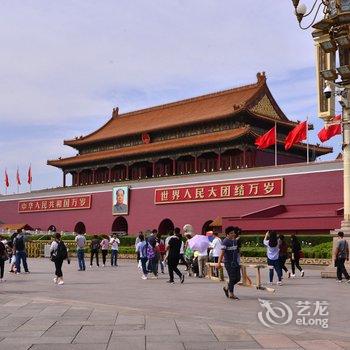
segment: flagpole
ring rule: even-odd
[[[307,165],[309,162],[309,144],[308,133],[309,135],[308,126],[308,117],[307,115],[306,122],[306,132],[307,148]]]
[[[277,124],[275,120],[275,166],[277,166]]]
[[[31,162],[30,165],[28,172],[29,172],[28,177],[30,188],[30,193],[31,191],[31,185],[32,181],[32,177]]]

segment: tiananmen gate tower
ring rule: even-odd
[[[317,162],[316,158],[331,152],[332,148],[297,143],[286,152],[284,145],[285,137],[298,124],[289,120],[276,103],[267,85],[265,73],[257,73],[257,83],[123,114],[117,108],[113,109],[112,117],[102,126],[91,134],[64,141],[65,145],[72,147],[77,151],[77,156],[48,160],[48,165],[61,169],[63,174],[63,187],[0,197],[0,220],[6,224],[25,223],[32,227],[46,230],[53,225],[60,231],[75,231],[81,226],[89,233],[125,232],[129,234],[136,234],[142,230],[155,228],[164,234],[187,223],[192,224],[197,232],[213,227],[219,230],[233,224],[241,227],[246,232],[260,232],[270,229],[286,232],[315,233],[327,232],[340,226],[343,212],[342,185],[342,161]],[[277,131],[277,167],[275,161],[274,146],[261,150],[256,147],[255,140],[276,125]],[[71,176],[71,185],[67,186],[66,176]],[[308,149],[310,163],[306,163]]]

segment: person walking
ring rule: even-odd
[[[139,237],[139,241],[137,244],[135,249],[139,257],[141,264],[143,273],[141,278],[145,280],[147,279],[148,272],[147,267],[147,242],[145,239],[143,234],[139,234],[138,239]]]
[[[167,259],[168,267],[169,279],[167,282],[171,284],[174,284],[174,272],[179,276],[181,284],[182,283],[184,283],[184,274],[181,273],[177,267],[179,262],[181,245],[182,241],[181,238],[182,238],[180,230],[177,226],[174,230],[175,235],[171,237],[168,242],[167,247]]]
[[[101,248],[102,258],[103,266],[107,265],[106,264],[106,258],[108,254],[109,245],[109,241],[108,237],[104,235],[103,238],[103,239],[100,244]]]
[[[100,240],[98,236],[99,235],[94,235],[92,240],[90,244],[90,267],[92,267],[93,263],[93,258],[95,255],[96,259],[96,264],[99,268],[99,256]]]
[[[111,238],[109,243],[111,247],[111,266],[118,266],[117,262],[118,256],[118,252],[120,241],[117,237],[116,233],[115,235],[114,233]]]
[[[62,285],[64,284],[62,269],[63,261],[67,259],[68,259],[68,251],[66,246],[62,240],[61,239],[61,234],[59,233],[55,233],[54,239],[52,243],[51,242],[50,251],[51,261],[53,261],[55,265],[55,277],[53,280],[55,284]]]
[[[206,264],[208,261],[208,250],[207,248],[200,251],[198,251],[198,266],[199,272],[198,277],[201,278],[205,277]],[[203,233],[204,236],[207,236],[205,235],[207,234]]]
[[[3,242],[1,236],[0,245],[0,282],[5,282],[4,277],[5,261],[8,260],[8,256],[6,248],[6,246]]]
[[[229,280],[227,286],[223,286],[223,290],[227,298],[238,300],[240,299],[234,294],[234,286],[239,282],[241,278],[240,265],[240,257],[238,240],[238,236],[241,230],[237,227],[230,226],[225,229],[226,238],[222,241],[221,246],[221,250],[219,258],[217,264],[217,269],[221,269],[221,264],[224,258],[224,265],[228,275]]]
[[[154,278],[158,278],[158,264],[157,245],[155,238],[151,240],[147,239],[147,243],[146,248],[148,265],[147,263],[147,269],[150,274],[151,271],[154,275],[153,279]]]
[[[188,265],[184,256],[185,248],[185,244],[181,239],[181,245],[179,259],[179,265],[180,263],[184,265],[185,265],[185,271],[188,271]]]
[[[165,247],[165,243],[163,239],[161,238],[161,234],[159,233],[157,233],[156,239],[157,245],[158,259],[161,269],[161,273],[164,274],[164,259],[166,251]]]
[[[344,238],[344,234],[342,231],[338,232],[338,240],[335,249],[335,265],[337,268],[337,282],[342,282],[342,275],[345,275],[344,276],[347,281],[347,283],[350,283],[350,277],[345,267],[345,261],[349,261],[349,247],[348,242]]]
[[[210,248],[212,253],[213,261],[214,263],[218,263],[221,252],[221,246],[222,242],[219,236],[219,233],[217,232],[213,232],[214,239],[213,240],[210,244]],[[219,270],[215,269],[214,273],[217,278],[219,275],[218,271]]]
[[[277,233],[274,231],[267,231],[265,237],[263,241],[264,244],[267,248],[267,261],[269,269],[269,281],[271,285],[273,283],[274,271],[275,270],[277,274],[278,280],[277,285],[282,285],[282,269],[280,265],[279,254],[279,248],[278,244]]]
[[[189,277],[193,276],[194,273],[193,268],[194,258],[194,254],[193,250],[189,247],[189,241],[192,237],[190,233],[186,233],[185,231],[185,240],[186,238],[184,249],[184,256],[188,267],[187,272],[188,270],[188,275]]]
[[[285,239],[284,235],[280,234],[278,239],[279,245],[279,255],[280,265],[283,271],[284,271],[288,274],[287,275],[289,279],[291,275],[288,269],[285,265],[286,262],[288,258],[288,251],[289,247]]]
[[[141,241],[141,237],[142,237],[144,241],[144,236],[142,231],[140,231],[138,236],[137,237],[135,241],[135,251],[137,255],[138,268],[141,272],[142,268],[142,264],[140,258],[140,253],[137,249],[138,243],[142,242]]]
[[[14,245],[14,240],[17,235],[17,232],[15,232],[10,238],[7,242],[7,247],[9,259],[10,268],[9,271],[11,273],[15,273],[16,271],[16,259]]]
[[[291,258],[291,262],[292,272],[291,277],[295,278],[295,266],[300,271],[301,275],[301,277],[304,277],[304,272],[299,263],[301,255],[301,246],[299,241],[295,234],[292,234],[291,237],[291,253],[292,251]]]
[[[75,238],[76,246],[77,250],[77,254],[79,269],[78,271],[85,271],[86,268],[85,263],[85,247],[86,243],[85,232],[81,231],[80,230]]]
[[[18,229],[18,233],[17,235],[14,239],[14,252],[16,259],[16,274],[19,274],[21,269],[21,262],[22,260],[24,271],[25,269],[25,273],[29,273],[29,271],[27,263],[27,257],[25,245],[25,239],[22,231]]]

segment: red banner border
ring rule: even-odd
[[[255,182],[250,180],[240,181],[236,181],[228,183],[229,182],[202,184],[198,186],[193,185],[189,185],[173,187],[169,187],[159,188],[155,189],[154,194],[154,204],[156,205],[169,204],[201,202],[205,202],[229,200],[246,199],[264,198],[268,198],[283,197],[284,193],[284,178],[273,178],[261,179],[254,180],[259,182],[268,181],[272,181],[281,180],[281,192],[280,194],[260,196],[249,196],[237,197],[223,198],[211,199],[189,200],[156,202],[156,195],[157,191],[169,190],[173,190],[187,188],[194,188],[202,186],[213,186],[217,185],[220,186],[240,184],[246,183],[250,183]]]
[[[92,200],[92,196],[91,194],[89,195],[75,196],[61,197],[57,197],[39,198],[32,200],[23,200],[18,202],[18,212],[19,214],[26,213],[47,212],[56,211],[63,211],[91,209]],[[87,207],[73,208],[58,208],[35,210],[28,210],[20,211],[20,205],[21,203],[34,202],[40,200],[40,201],[47,200],[57,200],[71,198],[77,198],[87,197],[85,198],[89,197],[89,206]]]

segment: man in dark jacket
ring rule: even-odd
[[[174,272],[179,276],[181,284],[182,283],[184,282],[184,275],[179,271],[178,266],[177,268],[179,262],[181,245],[182,243],[180,230],[177,226],[174,231],[175,234],[169,240],[167,247],[167,259],[168,265],[169,279],[168,283],[174,284]]]
[[[335,264],[337,268],[337,278],[338,282],[342,282],[342,276],[343,274],[348,283],[350,283],[350,277],[345,267],[345,261],[349,261],[349,248],[348,243],[344,237],[344,233],[340,231],[339,233],[338,231],[338,240],[336,245],[335,258]]]
[[[25,245],[25,239],[22,230],[18,230],[18,234],[15,238],[13,243],[15,255],[16,257],[16,274],[20,273],[21,264],[21,260],[22,260],[25,273],[29,273],[29,271],[27,263],[27,257]]]

